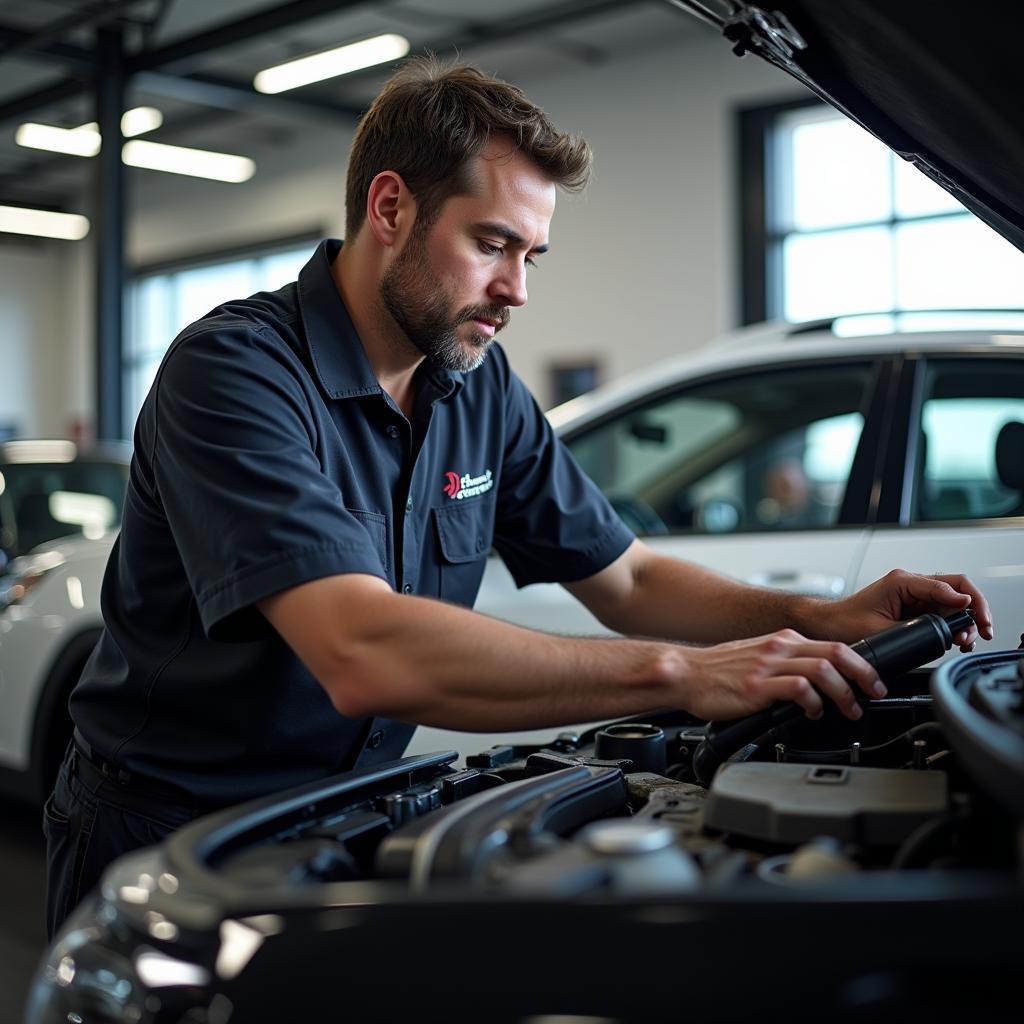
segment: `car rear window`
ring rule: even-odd
[[[12,557],[26,552],[38,545],[58,538],[81,534],[94,538],[119,527],[128,474],[127,466],[117,461],[79,459],[68,462],[24,463],[0,463],[0,547]]]

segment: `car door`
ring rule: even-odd
[[[925,573],[965,573],[981,588],[992,606],[996,633],[991,649],[1016,648],[1024,623],[1024,358],[1005,356],[996,351],[987,356],[978,353],[920,358],[908,363],[903,391],[907,397],[905,424],[890,449],[880,521],[873,532],[858,573],[857,586],[864,585],[895,566]]]
[[[871,488],[864,479],[855,489],[848,486],[856,465],[867,478],[874,470],[874,455],[864,427],[885,363],[827,361],[817,364],[796,363],[773,369],[745,369],[682,384],[639,403],[635,402],[567,435],[567,444],[581,465],[602,489],[626,523],[654,549],[670,556],[700,563],[737,579],[774,588],[833,597],[850,592],[864,548]],[[476,606],[479,610],[532,627],[562,632],[608,632],[559,586],[531,586],[517,592],[506,570],[492,557]]]

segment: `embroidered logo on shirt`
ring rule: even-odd
[[[442,491],[451,498],[457,500],[476,496],[484,493],[493,488],[492,470],[488,469],[481,475],[475,477],[468,474],[460,475],[451,471],[445,473],[446,482]]]

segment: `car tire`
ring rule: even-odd
[[[68,709],[68,699],[100,635],[100,630],[94,629],[78,634],[65,646],[51,668],[37,705],[31,750],[31,763],[28,782],[29,798],[40,806],[52,790],[56,776],[72,733],[72,723]]]

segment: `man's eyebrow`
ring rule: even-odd
[[[526,245],[526,240],[514,230],[503,224],[496,222],[481,222],[476,225],[478,230],[500,237],[509,242],[522,246]],[[550,246],[546,243],[534,247],[529,251],[539,254],[547,253]]]

